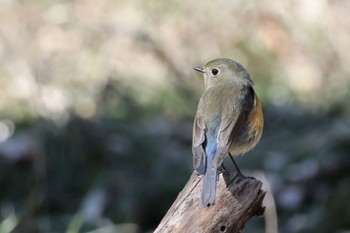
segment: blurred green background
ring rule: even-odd
[[[281,1],[253,0],[184,1],[136,0],[125,1],[99,0],[58,1],[39,0],[33,1],[0,0],[0,232],[44,233],[49,232],[115,232],[119,233],[152,232],[185,184],[192,173],[191,128],[198,101],[203,90],[203,79],[192,68],[219,57],[227,57],[238,61],[247,68],[255,82],[255,88],[263,103],[265,116],[265,130],[260,144],[251,152],[236,160],[245,174],[266,177],[264,184],[270,186],[276,205],[280,233],[350,233],[350,77],[350,13],[350,1],[340,0]],[[264,218],[255,218],[248,222],[243,232],[277,232],[266,229],[264,221],[271,222],[271,214]],[[270,213],[271,201],[266,201],[265,205]]]

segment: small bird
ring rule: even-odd
[[[218,167],[222,164],[225,155],[236,156],[245,153],[255,147],[261,137],[263,129],[263,114],[260,102],[253,88],[253,82],[245,68],[239,63],[230,59],[224,58],[220,58],[209,62],[205,66],[193,68],[197,71],[201,72],[204,76],[205,90],[199,102],[193,126],[193,139],[192,143],[193,163],[194,169],[197,169],[203,162],[204,166],[204,174],[201,198],[202,205],[208,207],[214,204],[216,196],[216,188]]]

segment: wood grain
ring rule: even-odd
[[[200,197],[202,182],[201,183],[202,176],[198,172],[194,171],[189,180],[154,232],[156,233],[171,232],[176,233],[221,232],[228,232],[233,233],[240,232],[243,228],[246,222],[253,216],[258,215],[263,215],[265,208],[261,206],[266,192],[261,191],[262,183],[254,178],[241,176],[236,176],[227,172],[219,175],[217,189],[217,196],[215,204],[209,208],[201,206],[200,201]]]

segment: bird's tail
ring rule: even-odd
[[[205,171],[203,180],[202,195],[201,199],[202,201],[202,205],[208,207],[212,206],[214,204],[216,196],[216,192],[217,174],[217,169],[214,164],[214,160],[211,159],[207,157],[204,159],[206,160],[205,165]]]

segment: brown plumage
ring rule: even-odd
[[[252,86],[253,84],[248,73],[243,66],[232,60],[224,58],[219,58],[208,63],[203,67],[194,68],[204,74],[205,90],[199,102],[193,128],[193,142],[192,147],[194,168],[197,169],[202,162],[205,168],[202,192],[202,204],[205,206],[210,206],[214,204],[215,200],[217,169],[222,163],[225,155],[229,153],[234,156],[245,153],[253,148],[259,141],[261,137],[263,128],[263,115],[260,102]]]

